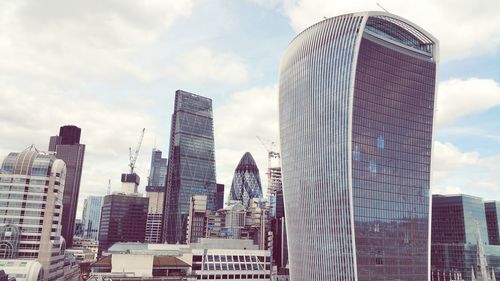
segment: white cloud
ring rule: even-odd
[[[442,1],[424,0],[400,1],[396,0],[387,0],[380,3],[388,10],[410,20],[428,31],[440,40],[441,46],[441,57],[446,60],[464,58],[484,54],[493,53],[498,50],[500,42],[500,19],[497,12],[500,8],[500,2],[495,0],[484,0],[473,2],[465,0],[446,0]],[[282,0],[285,13],[289,18],[291,26],[298,32],[326,17],[330,17],[342,14],[362,11],[381,10],[374,1],[362,0],[358,1],[298,0]]]
[[[133,77],[142,81],[150,81],[155,76],[135,61],[135,56],[156,41],[161,34],[168,29],[177,18],[189,15],[193,5],[192,0],[139,1],[127,0],[120,1],[108,0],[93,2],[80,0],[72,1],[57,0],[41,1],[33,0],[29,1],[1,1],[0,6],[0,52],[2,56],[0,60],[0,76],[8,76],[22,75],[24,79],[39,78],[68,82],[73,81],[80,81],[86,78],[101,78],[114,79],[123,75]]]
[[[497,171],[500,170],[500,155],[488,156],[482,156],[477,152],[465,152],[461,150],[456,146],[450,143],[442,143],[436,140],[434,144],[432,171],[433,171],[432,183],[433,193],[438,194],[451,194],[464,193],[482,197],[486,199],[494,199],[498,198],[500,189],[500,176]]]
[[[196,82],[214,81],[226,84],[238,84],[247,83],[249,76],[249,74],[246,66],[239,57],[233,54],[225,53],[216,53],[208,48],[200,47],[186,52],[179,60],[176,67],[169,70],[168,74],[176,77],[180,79],[191,83]]]
[[[216,108],[214,115],[217,174],[218,182],[226,184],[226,194],[228,194],[231,184],[234,171],[240,159],[246,151],[250,152],[256,161],[259,169],[262,183],[264,188],[263,192],[267,194],[267,180],[266,176],[267,164],[267,153],[264,147],[255,136],[259,136],[266,140],[277,142],[279,141],[278,114],[278,91],[277,86],[268,86],[270,87],[255,88],[233,94],[225,104]]]
[[[0,131],[4,132],[0,142],[0,160],[10,152],[22,150],[31,144],[35,144],[38,149],[45,151],[48,147],[49,137],[58,134],[60,125],[71,124],[79,126],[82,130],[81,143],[86,144],[86,150],[81,184],[79,205],[81,210],[84,198],[89,195],[105,195],[107,188],[108,177],[112,179],[113,190],[120,190],[120,174],[128,171],[128,147],[136,145],[140,131],[143,127],[147,128],[146,135],[141,153],[138,159],[137,170],[142,179],[143,184],[146,181],[150,158],[150,149],[153,145],[153,137],[159,130],[151,115],[135,111],[133,107],[113,108],[94,100],[56,91],[48,88],[42,89],[45,94],[39,95],[32,91],[23,90],[6,85],[0,82]]]
[[[438,128],[452,123],[461,117],[482,112],[500,105],[500,85],[495,81],[491,79],[486,79],[470,78],[466,80],[453,79],[442,82],[439,85],[437,100],[437,115],[436,120]]]

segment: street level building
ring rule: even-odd
[[[175,104],[172,119],[165,198],[163,233],[163,241],[173,244],[178,243],[186,243],[186,232],[191,196],[196,195],[207,195],[207,208],[215,211],[216,191],[216,184],[214,142],[212,99],[179,90],[175,94]]]
[[[71,125],[70,125],[60,127],[59,135],[50,137],[49,150],[55,152],[57,158],[63,160],[66,164],[67,173],[65,183],[63,202],[62,223],[62,235],[65,239],[67,247],[72,247],[77,207],[79,195],[81,177],[85,150],[85,145],[80,143],[81,128]]]
[[[61,235],[61,215],[63,207],[63,195],[65,186],[66,168],[64,161],[57,159],[53,153],[47,153],[39,152],[34,146],[30,147],[19,153],[15,152],[10,153],[3,161],[0,171],[0,259],[12,260],[16,267],[20,267],[17,260],[25,260],[25,265],[32,264],[29,260],[36,260],[41,264],[43,280],[55,280],[63,276],[64,240]],[[9,269],[5,271],[10,274]]]
[[[22,281],[44,281],[44,272],[42,266],[39,262],[35,260],[17,259],[0,259],[0,271],[4,271],[8,276],[9,280]]]
[[[429,280],[430,216],[430,168],[438,54],[437,40],[423,29],[401,17],[386,12],[362,12],[343,15],[324,20],[304,30],[289,45],[282,60],[280,72],[279,107],[283,185],[291,280]]]

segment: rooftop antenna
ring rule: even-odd
[[[377,2],[376,5],[378,6],[386,12],[389,13],[389,11],[388,11],[382,6]]]
[[[111,179],[108,179],[108,187],[107,194],[110,195],[111,193]]]

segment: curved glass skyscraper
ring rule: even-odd
[[[429,240],[430,169],[437,61],[437,40],[413,23],[392,14],[379,12],[365,12],[339,16],[325,20],[306,29],[293,40],[287,49],[281,64],[279,102],[283,181],[291,280],[429,280]]]
[[[258,198],[262,197],[262,188],[258,168],[254,159],[250,153],[246,152],[241,159],[235,171],[231,187],[230,194],[230,199],[242,201],[244,207],[248,209],[249,205],[250,199],[254,198]]]

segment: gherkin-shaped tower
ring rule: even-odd
[[[247,208],[249,207],[249,203],[251,198],[258,198],[262,197],[262,188],[259,174],[259,170],[254,159],[250,153],[246,152],[241,159],[235,171],[232,184],[231,186],[230,197],[231,200],[237,200],[242,201],[243,205]]]

